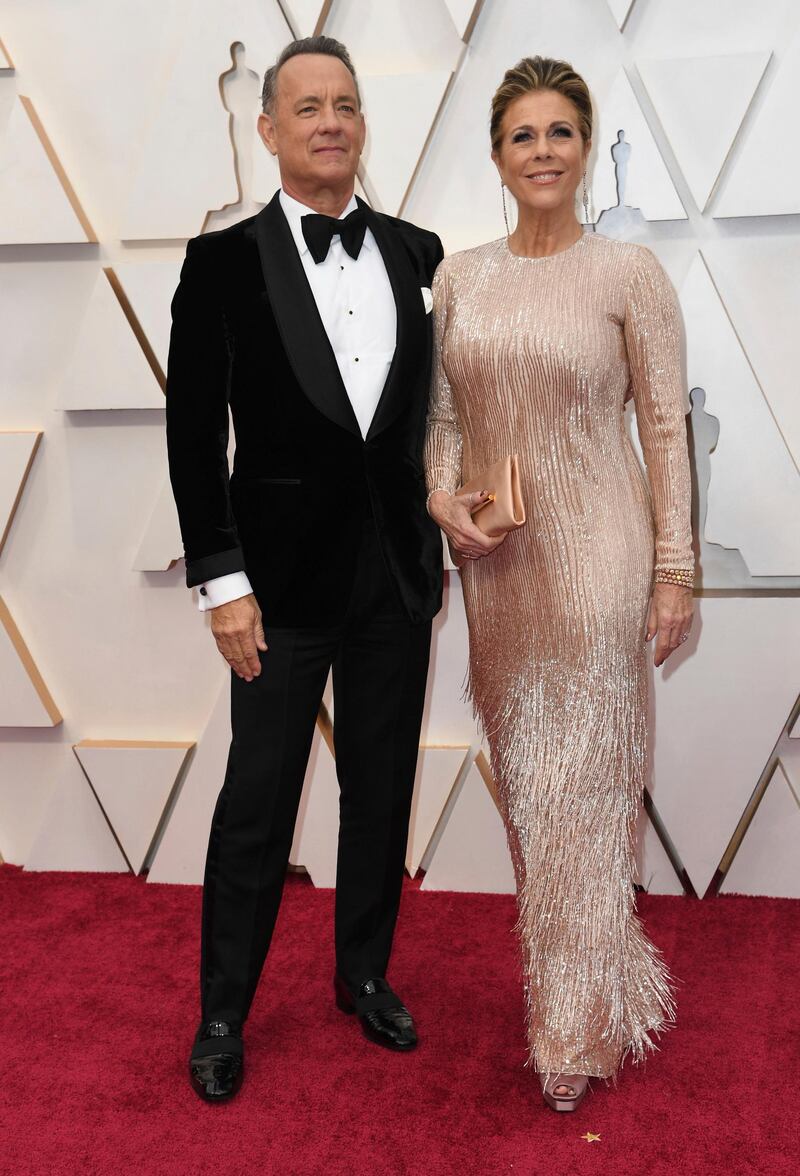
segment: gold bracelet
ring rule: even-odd
[[[656,570],[654,578],[656,583],[661,583],[670,584],[683,587],[693,588],[694,584],[694,572],[690,570],[667,568]]]

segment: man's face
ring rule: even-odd
[[[352,188],[366,133],[365,122],[359,108],[354,79],[343,63],[337,58],[326,55],[306,54],[293,57],[282,66],[278,75],[274,115],[262,114],[259,118],[259,132],[270,152],[277,156],[284,187],[301,193],[324,189]]]

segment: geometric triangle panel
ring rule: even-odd
[[[771,50],[723,56],[637,61],[638,68],[668,139],[699,209],[704,210],[771,57]],[[698,126],[704,127],[704,134],[698,134]]]
[[[129,872],[129,866],[114,837],[106,819],[74,755],[64,746],[64,758],[48,805],[25,863],[25,869],[32,871],[58,870],[73,871]]]
[[[425,861],[427,867],[421,889],[467,892],[498,893],[515,893],[515,879],[502,818],[477,766],[473,764],[466,776],[450,810],[445,825],[438,838],[434,840]]]
[[[60,724],[62,718],[32,657],[4,601],[0,597],[0,727],[50,727]]]
[[[322,26],[331,6],[332,0],[277,0],[290,27],[292,35],[296,38],[303,38],[318,35],[322,30]]]
[[[58,160],[30,100],[20,96],[14,104],[4,137],[0,143],[0,245],[25,244],[94,242],[96,237]]]
[[[687,219],[687,215],[626,73],[620,68],[609,92],[598,108],[599,125],[595,132],[596,160],[593,171],[587,179],[590,185],[590,204],[595,216],[603,210],[616,207],[618,203],[639,212],[648,221]]]
[[[437,826],[465,760],[470,747],[440,747],[431,746],[420,748],[412,806],[406,860],[406,869],[411,877],[415,876]]]
[[[165,475],[155,505],[132,566],[134,571],[165,571],[170,569],[178,559],[183,558],[183,548],[177,512],[169,478]]]
[[[719,420],[719,439],[710,457],[711,476],[704,538],[709,542],[740,550],[751,575],[784,576],[800,575],[800,477],[701,255],[697,255],[679,294],[685,319],[689,386],[705,390],[705,411]]]
[[[608,0],[608,3],[619,29],[623,30],[635,0]]]
[[[781,236],[727,237],[706,242],[703,252],[714,282],[752,367],[757,373],[763,393],[796,466],[800,469],[800,396],[798,392],[798,373],[800,369],[800,284],[800,236]]]
[[[108,272],[99,273],[79,327],[73,353],[65,366],[56,407],[65,410],[143,409],[164,408],[164,395],[121,305]]]
[[[229,680],[226,674],[214,707],[197,745],[168,821],[156,849],[148,875],[148,882],[199,884],[203,881],[205,860],[212,815],[224,778],[226,762],[231,737]]]
[[[740,136],[735,159],[725,176],[712,210],[715,218],[788,215],[800,213],[800,186],[798,182],[796,141],[797,137],[797,79],[800,74],[800,33],[782,54],[774,75],[763,95],[757,110]]]
[[[0,38],[0,70],[14,70],[14,65],[2,40]]]
[[[782,764],[778,763],[735,856],[720,886],[720,892],[800,898],[800,796],[792,785]]]
[[[654,794],[659,814],[697,895],[705,895],[775,746],[775,740],[797,700],[798,682],[797,650],[800,646],[800,597],[755,594],[698,597],[691,641],[670,657],[667,670],[654,673],[652,741]]]
[[[363,160],[366,174],[364,184],[372,194],[376,208],[392,215],[398,215],[444,93],[451,77],[450,70],[413,75],[367,76],[360,79],[365,110],[369,125],[369,133]]]
[[[171,320],[170,305],[178,283],[182,262],[178,260],[119,263],[113,268],[143,334],[154,354],[162,373],[166,373]]]
[[[445,0],[448,11],[460,38],[465,42],[469,40],[483,5],[483,0]]]
[[[188,742],[97,741],[87,740],[74,746],[74,751],[135,874],[141,871],[160,820],[192,743]]]
[[[0,554],[6,541],[43,433],[37,430],[26,431],[0,432]]]

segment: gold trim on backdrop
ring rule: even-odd
[[[63,719],[26,644],[3,599],[0,596],[0,621],[5,629],[26,672],[38,696],[50,719],[53,726],[60,724]]]
[[[0,72],[6,72],[14,71],[16,68],[14,62],[3,41],[0,37],[0,51],[8,63],[8,66],[0,66]]]
[[[11,529],[18,506],[20,501],[43,434],[43,430],[1,430],[0,435],[23,434],[30,436],[35,434],[35,438],[28,461],[22,474],[17,492],[11,506],[6,525],[0,537],[0,552],[1,554]]]
[[[95,748],[168,749],[189,749],[195,746],[195,741],[161,741],[139,740],[122,740],[108,739],[104,740],[84,739],[73,745],[73,747]]]
[[[166,393],[166,376],[145,333],[121,282],[112,267],[104,267],[103,271],[119,303],[121,309],[162,391]]]
[[[98,239],[93,228],[86,215],[30,98],[22,95],[18,95],[20,101],[24,108],[66,195],[75,215],[80,223],[88,242],[98,244]]]

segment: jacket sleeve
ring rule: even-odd
[[[213,578],[246,570],[230,502],[227,452],[229,431],[228,406],[232,352],[206,243],[197,238],[189,242],[179,284],[172,303],[172,321],[166,391],[166,417],[169,470],[185,552],[187,585],[191,587]]]

